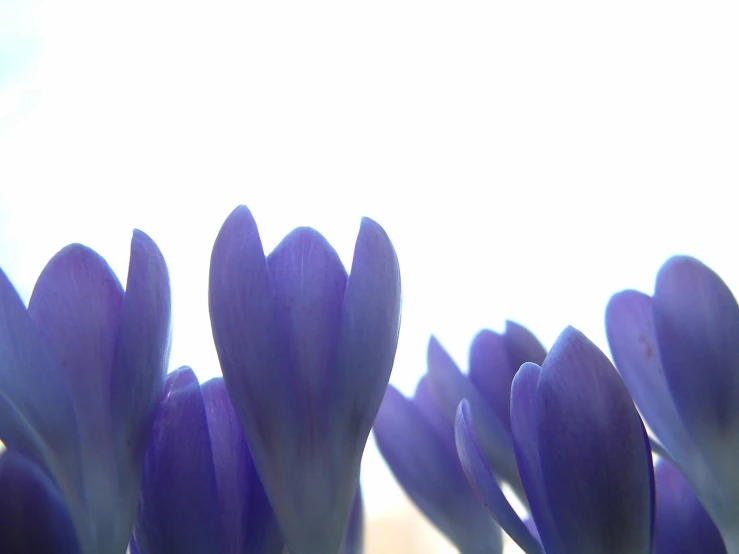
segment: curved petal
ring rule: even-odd
[[[335,393],[336,413],[341,415],[332,419],[332,424],[340,428],[336,432],[354,451],[357,467],[375,417],[382,402],[394,362],[399,334],[401,299],[400,269],[393,245],[382,227],[365,216],[362,220],[355,246],[350,275],[347,282],[342,309],[337,351],[337,365]],[[353,496],[357,474],[346,480],[349,496]]]
[[[453,426],[455,420],[457,407],[465,397],[470,403],[476,427],[476,431],[488,465],[505,480],[513,484],[516,489],[520,481],[514,453],[511,433],[489,407],[475,387],[466,376],[462,374],[457,366],[435,337],[431,337],[428,348],[428,382],[441,412]]]
[[[654,502],[652,464],[646,433],[626,386],[604,354],[576,329],[568,328],[559,337],[543,365],[536,393],[538,444],[544,485],[552,510],[552,515],[567,552],[628,552],[648,554],[651,550]]]
[[[222,522],[224,553],[281,554],[283,545],[279,532],[274,533],[278,528],[271,508],[255,470],[248,447],[236,414],[231,404],[222,378],[214,378],[203,384],[201,389],[206,413]]]
[[[699,552],[710,554],[726,554],[726,549],[718,529],[695,494],[687,481],[676,468],[664,460],[660,460],[655,466],[656,496],[656,522],[653,554],[692,554]]]
[[[390,384],[374,424],[375,438],[379,449],[395,476],[410,498],[438,529],[448,537],[463,552],[493,552],[500,549],[500,530],[475,496],[463,472],[455,451],[450,451],[414,403],[403,396]]]
[[[542,472],[538,440],[538,422],[536,399],[536,392],[542,369],[534,363],[524,363],[514,377],[511,396],[511,418],[515,452],[523,486],[530,509],[538,530],[541,542],[548,554],[565,554],[567,551],[564,546],[552,514],[553,509],[547,496]]]
[[[284,378],[290,370],[286,354],[286,340],[278,326],[276,305],[260,237],[252,215],[246,207],[240,206],[234,210],[224,223],[215,242],[210,265],[209,306],[214,339],[229,396],[250,446],[252,456],[273,502],[282,493],[280,478],[288,470],[279,468],[295,462],[290,453],[277,455],[272,454],[280,449],[294,448],[293,418],[285,419],[284,415],[293,399],[294,390]],[[286,505],[293,499],[289,494],[281,502]]]
[[[130,472],[139,473],[167,371],[171,338],[171,295],[168,271],[163,257],[156,244],[143,232],[135,231],[132,240],[128,275],[118,329],[111,381],[110,399],[112,416],[113,432],[118,444],[119,459],[127,463],[125,477]],[[134,490],[138,489],[138,476],[122,484]]]
[[[687,461],[695,456],[695,446],[685,428],[672,398],[665,375],[655,333],[653,313],[653,303],[651,297],[639,292],[628,290],[614,295],[609,302],[606,312],[606,326],[608,341],[615,364],[627,385],[637,406],[663,446],[670,452],[673,457]]]
[[[29,303],[28,312],[66,381],[69,394],[75,410],[80,449],[81,492],[76,477],[77,468],[65,467],[63,475],[56,475],[70,503],[73,516],[79,527],[83,516],[78,512],[77,503],[70,495],[82,493],[88,521],[94,527],[90,535],[104,541],[117,540],[121,549],[127,544],[130,529],[116,529],[119,497],[118,483],[111,473],[116,471],[117,463],[114,449],[110,405],[111,372],[118,325],[123,297],[122,287],[105,260],[89,248],[76,244],[62,249],[45,267],[36,284]],[[82,538],[83,549],[89,549],[86,538]],[[103,544],[96,544],[94,548],[103,548]]]
[[[488,330],[483,330],[478,333],[473,340],[470,350],[469,359],[469,379],[476,387],[504,425],[510,432],[510,391],[513,378],[519,366],[514,367],[509,358],[505,340],[502,336]]]
[[[534,363],[540,366],[543,364],[548,352],[532,332],[525,327],[508,319],[503,336],[506,344],[509,359],[513,367],[515,372],[526,362]]]
[[[167,376],[163,395],[153,427],[145,458],[140,490],[138,514],[134,528],[135,541],[143,554],[156,554],[168,552],[200,554],[204,552],[224,553],[218,496],[208,426],[201,390],[193,371],[185,366]]]
[[[418,410],[432,427],[452,457],[456,457],[456,449],[454,433],[454,428],[440,411],[432,392],[430,388],[428,375],[424,375],[419,381],[413,398],[413,402]]]
[[[363,554],[364,550],[364,514],[361,488],[358,484],[353,502],[346,533],[343,542],[341,550],[341,554]]]
[[[333,418],[344,420],[350,416],[336,411],[338,398],[345,393],[337,382],[336,351],[344,292],[346,288],[346,273],[336,253],[322,236],[312,229],[300,228],[289,234],[268,257],[267,263],[275,296],[280,328],[287,341],[288,370],[284,375],[283,395],[291,400],[274,405],[272,417],[281,417],[289,427],[292,439],[284,444],[265,445],[270,461],[268,468],[258,464],[287,542],[293,551],[333,551],[339,548],[350,510],[353,488],[346,495],[343,487],[347,463],[351,463],[342,452],[344,435],[332,434]]]
[[[485,462],[472,425],[469,403],[464,399],[460,404],[456,417],[455,432],[459,459],[470,484],[477,494],[480,500],[490,511],[506,533],[528,554],[543,554],[544,552],[537,538],[535,538],[511,506]]]
[[[68,395],[66,385],[53,359],[40,338],[32,321],[22,301],[4,273],[0,269],[0,438],[9,448],[22,451],[39,463],[48,466],[53,464],[49,458],[52,454],[67,467],[76,467],[78,463],[78,442],[74,409]]]
[[[7,451],[0,456],[0,545],[0,552],[19,554],[77,554],[80,550],[74,527],[64,501],[58,489],[42,469],[23,455],[11,451]]]
[[[735,465],[739,454],[739,411],[736,400],[739,395],[739,307],[730,290],[715,273],[695,259],[686,257],[671,258],[658,273],[654,297],[654,322],[666,378],[675,404],[688,431],[697,445],[711,463],[718,467],[722,482],[732,478],[731,486],[735,491],[739,486],[736,477]]]

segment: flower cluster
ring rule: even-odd
[[[502,553],[504,532],[528,554],[739,554],[739,306],[722,279],[696,259],[671,258],[659,271],[653,296],[627,290],[613,296],[606,310],[606,329],[613,362],[577,329],[566,328],[548,352],[528,329],[510,321],[502,334],[483,329],[471,343],[468,372],[462,372],[435,337],[428,344],[428,368],[410,399],[389,384],[400,330],[400,271],[395,251],[383,228],[367,218],[361,224],[349,274],[326,239],[311,228],[296,228],[266,257],[252,213],[240,206],[228,217],[215,241],[210,266],[209,302],[212,333],[223,376],[200,384],[188,366],[168,373],[171,307],[168,271],[158,246],[142,232],[134,232],[125,290],[103,258],[83,245],[70,245],[53,257],[41,274],[27,307],[0,270],[0,437],[8,449],[0,457],[0,552],[19,554],[286,554],[360,554],[363,550],[363,509],[359,475],[362,456],[371,428],[381,454],[412,501],[463,554]]]

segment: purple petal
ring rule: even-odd
[[[226,552],[221,544],[222,532],[216,480],[214,472],[208,425],[201,389],[191,368],[181,368],[167,376],[162,399],[153,427],[145,459],[140,492],[138,513],[134,533],[137,544],[143,554],[156,554],[164,552],[176,552],[180,554],[211,552]]]
[[[506,327],[503,335],[506,345],[508,353],[508,357],[513,367],[515,373],[526,361],[542,366],[547,355],[547,351],[531,331],[525,327],[512,321],[506,321]]]
[[[0,552],[18,554],[76,554],[80,551],[74,527],[64,501],[58,489],[44,471],[31,460],[15,452],[7,451],[0,456],[0,547]]]
[[[460,404],[456,418],[455,431],[459,459],[469,482],[481,501],[490,511],[506,533],[528,554],[544,552],[539,542],[530,532],[511,506],[485,462],[473,428],[469,404],[465,399]]]
[[[653,302],[649,296],[635,291],[624,291],[611,297],[606,312],[606,327],[609,344],[615,364],[621,374],[646,422],[672,456],[688,461],[695,456],[695,447],[683,424],[672,398],[665,376],[656,339],[653,315]]]
[[[445,446],[452,457],[456,457],[456,449],[453,425],[442,415],[430,388],[428,375],[424,375],[419,381],[413,398],[413,402],[419,411],[435,431],[437,435]]]
[[[552,510],[552,515],[567,552],[650,552],[652,540],[653,506],[654,501],[652,465],[646,432],[627,389],[608,359],[583,334],[569,327],[559,337],[543,365],[536,393],[539,454],[544,484]]]
[[[361,488],[358,484],[353,502],[346,533],[340,550],[341,554],[363,554],[364,550],[364,514]]]
[[[134,473],[134,479],[122,483],[122,488],[138,489],[138,477],[168,366],[170,342],[171,297],[168,272],[163,256],[154,242],[143,232],[135,231],[131,243],[131,251],[128,275],[118,329],[116,348],[113,363],[111,389],[109,395],[112,415],[113,433],[116,438],[119,458],[129,465],[125,468]],[[123,478],[129,477],[126,471]]]
[[[341,439],[352,445],[357,464],[365,445],[376,414],[383,399],[395,358],[400,324],[400,306],[401,294],[399,265],[394,248],[383,228],[371,219],[363,218],[356,242],[350,275],[347,284],[341,316],[341,326],[337,348],[336,396],[332,399],[337,405],[337,416],[331,422],[340,429],[335,432],[343,434]],[[353,484],[357,476],[353,476],[351,481],[347,481],[348,495],[354,496]]]
[[[512,380],[519,366],[514,367],[509,358],[505,341],[502,336],[487,330],[483,330],[476,335],[470,348],[469,371],[469,379],[476,387],[504,425],[510,432],[510,392]]]
[[[224,552],[264,554],[269,552],[280,554],[283,546],[280,533],[270,533],[278,530],[272,511],[255,470],[248,447],[235,412],[231,404],[222,378],[213,378],[201,386],[208,425],[223,531]]]
[[[132,535],[129,545],[129,554],[139,554],[139,550],[136,544],[134,537]]]
[[[347,459],[344,455],[334,455],[336,446],[347,447],[342,444],[345,437],[332,432],[333,420],[349,418],[348,414],[337,412],[337,400],[344,393],[335,362],[337,340],[341,323],[341,312],[346,282],[346,273],[336,253],[321,235],[311,229],[301,228],[294,231],[284,239],[267,260],[283,336],[287,338],[286,353],[290,361],[285,374],[282,395],[290,401],[273,405],[270,416],[284,419],[291,440],[265,445],[270,462],[265,466],[257,462],[280,522],[286,540],[292,550],[314,550],[318,545],[332,551],[339,548],[350,510],[353,488],[344,495]]]
[[[429,385],[441,412],[453,426],[455,420],[457,407],[465,397],[470,403],[474,418],[477,434],[487,462],[495,472],[500,474],[503,479],[509,482],[516,488],[520,482],[514,454],[511,433],[489,407],[475,387],[465,375],[463,375],[452,359],[435,338],[431,337],[428,348],[428,375]]]
[[[118,484],[111,475],[117,466],[113,443],[110,403],[111,372],[118,325],[123,297],[121,285],[104,259],[90,249],[80,245],[72,245],[65,248],[52,258],[43,271],[36,284],[29,303],[28,312],[30,316],[67,382],[67,388],[75,410],[80,447],[84,502],[87,513],[92,515],[95,536],[110,538],[122,548],[128,541],[129,529],[115,529],[119,498]],[[65,468],[68,472],[78,469]]]
[[[511,405],[511,417],[515,451],[522,482],[534,521],[535,520],[541,541],[547,552],[560,553],[565,552],[564,547],[552,515],[553,509],[547,496],[541,465],[538,441],[537,420],[536,392],[542,368],[533,363],[524,363],[515,376],[512,384]]]
[[[41,465],[53,465],[49,456],[53,456],[67,467],[76,467],[78,463],[78,443],[74,409],[67,393],[66,384],[48,350],[38,335],[22,301],[4,273],[0,269],[0,438],[9,448],[23,452]]]
[[[374,424],[375,438],[379,449],[395,476],[410,498],[438,529],[448,537],[463,553],[486,549],[499,549],[500,531],[488,512],[482,507],[469,485],[461,467],[455,451],[449,451],[446,445],[420,411],[414,402],[404,397],[390,384]]]
[[[267,263],[275,296],[281,333],[287,339],[286,348],[289,361],[284,377],[288,383],[296,383],[295,391],[284,391],[293,394],[296,405],[287,407],[296,427],[294,431],[306,441],[300,446],[306,450],[303,454],[312,457],[321,453],[315,451],[316,443],[321,440],[319,434],[325,430],[333,414],[333,379],[337,372],[335,364],[336,346],[341,320],[341,312],[347,281],[347,275],[336,252],[320,234],[310,228],[299,228],[290,233],[268,257]]]
[[[273,500],[282,493],[282,505],[292,501],[292,496],[283,492],[282,476],[292,469],[288,466],[295,460],[290,452],[274,454],[280,450],[295,448],[294,416],[290,415],[289,405],[294,394],[285,378],[290,370],[286,354],[286,339],[282,336],[277,320],[276,304],[270,283],[268,270],[257,228],[252,215],[246,207],[240,205],[226,220],[215,242],[210,265],[209,304],[213,334],[225,382],[230,398],[251,448],[251,454],[263,477],[263,482]],[[283,412],[288,412],[288,419]]]
[[[224,377],[234,407],[252,442],[267,442],[281,431],[281,420],[263,417],[258,424],[253,418],[270,412],[274,404],[274,398],[282,396],[287,362],[285,358],[285,344],[277,326],[275,304],[260,238],[253,218],[247,207],[241,206],[234,210],[224,223],[215,242],[211,258],[209,284],[209,305],[213,335]]]
[[[655,467],[656,494],[656,522],[653,554],[692,554],[698,552],[709,554],[726,554],[726,549],[718,529],[695,494],[687,481],[676,468],[664,460],[660,460]]]
[[[719,473],[724,477],[735,474],[735,462],[739,454],[739,411],[736,400],[739,395],[739,307],[731,292],[715,273],[695,259],[684,257],[671,258],[658,273],[654,297],[654,321],[666,378],[676,406],[689,433],[707,458],[723,466]]]

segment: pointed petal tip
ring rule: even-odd
[[[355,272],[355,268],[366,271],[376,272],[388,288],[393,289],[393,293],[398,297],[398,304],[400,300],[401,278],[399,264],[395,249],[389,237],[385,231],[379,224],[368,218],[364,217],[361,222],[355,246],[351,272]]]
[[[190,385],[199,383],[197,377],[192,369],[188,366],[182,366],[167,374],[164,387],[165,396]]]

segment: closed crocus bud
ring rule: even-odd
[[[653,554],[694,554],[699,552],[705,554],[725,554],[726,550],[720,533],[687,481],[675,467],[664,459],[660,459],[655,467],[656,499],[656,513],[654,547]]]
[[[420,381],[413,399],[406,398],[390,384],[374,425],[375,438],[380,451],[398,481],[410,498],[438,529],[464,554],[498,554],[502,552],[502,540],[500,528],[483,505],[479,502],[467,481],[458,458],[454,441],[454,428],[439,412],[428,388],[428,376]]]
[[[0,437],[10,449],[25,453],[52,476],[66,502],[84,554],[116,554],[125,551],[131,533],[144,454],[167,366],[170,342],[170,293],[168,273],[161,253],[149,237],[136,230],[132,240],[128,278],[125,291],[105,260],[93,251],[81,245],[69,245],[51,259],[38,279],[27,309],[4,274],[0,271]]]
[[[145,460],[138,513],[134,530],[135,548],[140,554],[202,554],[282,554],[283,542],[270,506],[253,465],[249,450],[221,378],[213,379],[200,386],[191,368],[183,367],[168,375],[163,396],[153,428]]]
[[[389,380],[397,344],[400,316],[400,279],[397,258],[388,237],[380,226],[368,219],[362,220],[349,278],[335,251],[319,233],[309,228],[294,229],[266,259],[252,214],[242,205],[229,216],[216,239],[210,266],[210,312],[214,338],[227,389],[248,441],[257,468],[291,554],[336,554],[340,548],[355,491],[363,449]]]
[[[650,450],[645,429],[626,387],[608,359],[578,331],[569,327],[558,339],[542,366],[525,363],[514,377],[511,402],[511,421],[518,465],[540,541],[526,524],[520,520],[506,500],[485,461],[473,427],[469,402],[460,403],[456,424],[456,443],[461,462],[470,482],[506,532],[529,554],[545,552],[549,554],[650,554],[652,546],[654,510],[654,480]]]
[[[509,484],[525,504],[526,500],[514,455],[510,416],[511,385],[515,374],[524,362],[542,364],[546,356],[546,350],[530,331],[517,323],[507,321],[504,334],[499,334],[489,330],[482,330],[474,337],[469,354],[469,375],[464,375],[436,338],[432,337],[428,347],[428,371],[429,387],[443,415],[453,427],[459,403],[464,397],[468,400],[475,417],[479,439],[487,462],[501,479]]]
[[[16,554],[79,554],[79,547],[74,527],[64,501],[56,486],[40,467],[34,462],[18,453],[7,451],[0,456],[0,552]]]
[[[656,437],[655,450],[673,463],[687,479],[718,527],[730,554],[739,553],[739,473],[735,468],[739,455],[739,307],[733,295],[717,274],[696,259],[680,256],[669,260],[659,271],[653,297],[634,291],[624,291],[614,296],[608,306],[606,316],[608,339],[615,363],[628,386],[640,411]]]

